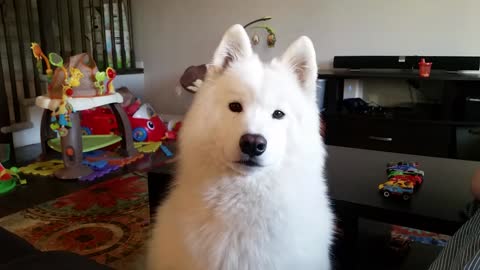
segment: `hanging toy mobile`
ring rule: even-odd
[[[99,95],[103,95],[107,94],[107,95],[115,93],[115,88],[113,84],[113,81],[117,75],[116,71],[113,68],[109,67],[103,72],[98,72],[95,74],[95,78],[96,82],[94,84],[98,91],[97,94]],[[104,81],[108,78],[108,80],[106,84],[106,91],[105,88]]]
[[[274,30],[269,26],[265,24],[266,25],[250,27],[256,29],[262,29],[266,30],[267,34],[267,46],[270,48],[274,47],[276,43],[276,35]],[[273,18],[269,16],[265,16],[265,17],[260,18],[250,22],[245,25],[244,26],[245,29],[255,24],[260,22],[264,22],[268,21],[272,19]],[[255,32],[253,36],[251,41],[253,45],[255,45],[259,44],[260,39],[259,35]]]
[[[68,76],[68,73],[66,69],[63,65],[63,58],[59,55],[55,53],[50,53],[48,58],[50,62],[50,63],[56,67],[61,68],[64,73],[65,77],[66,80]]]
[[[70,118],[70,114],[74,112],[73,107],[68,101],[68,97],[70,97],[73,95],[73,91],[72,87],[76,87],[80,85],[80,80],[84,75],[79,69],[71,67],[69,73],[63,64],[63,58],[59,55],[55,53],[49,53],[49,59],[51,64],[58,68],[61,68],[64,74],[64,83],[62,87],[62,98],[58,107],[52,112],[50,125],[51,129],[59,133],[60,136],[65,136],[68,134],[68,130],[72,125]]]
[[[32,44],[31,48],[34,56],[37,60],[37,68],[41,74],[42,70],[42,59],[43,59],[47,67],[46,70],[47,77],[49,82],[51,81],[52,77],[53,71],[51,68],[49,61],[43,52],[39,44],[37,43],[32,43]]]

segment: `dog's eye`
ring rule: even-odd
[[[273,118],[276,119],[282,119],[285,115],[285,113],[279,110],[275,110],[272,115]]]
[[[229,109],[233,112],[238,112],[236,113],[242,112],[243,109],[241,104],[238,102],[233,102],[229,104]]]

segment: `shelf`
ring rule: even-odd
[[[142,68],[133,68],[129,69],[125,69],[117,70],[117,74],[120,75],[125,75],[140,74],[144,74],[144,69]]]
[[[477,121],[465,121],[443,120],[435,120],[417,119],[395,118],[389,118],[378,116],[365,115],[357,114],[346,114],[342,113],[334,114],[325,114],[321,115],[325,118],[344,119],[368,120],[385,121],[400,122],[407,123],[430,124],[440,125],[457,126],[480,126],[480,121],[476,122]]]
[[[457,81],[480,81],[480,73],[469,73],[471,74],[454,72],[438,71],[432,71],[430,77],[426,78],[418,76],[418,70],[354,70],[336,69],[334,70],[318,70],[318,79],[329,79],[333,78],[350,79],[373,78],[398,79],[407,79],[430,80]]]

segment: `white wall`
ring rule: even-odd
[[[143,98],[144,88],[145,88],[144,83],[144,74],[126,74],[124,75],[120,75],[115,78],[114,83],[115,88],[126,87],[131,91],[137,96],[141,98]]]
[[[270,24],[276,30],[278,42],[276,48],[271,50],[262,46],[256,49],[265,60],[279,54],[296,38],[301,35],[309,35],[315,43],[320,68],[329,68],[335,55],[412,55],[416,54],[431,55],[480,55],[480,0],[425,0],[421,1],[411,0],[394,1],[376,0],[243,0],[135,0],[144,7],[143,34],[145,77],[145,91],[143,95],[155,106],[158,111],[169,113],[183,113],[191,102],[191,95],[185,92],[180,97],[174,92],[177,82],[184,69],[190,65],[208,62],[224,31],[234,23],[244,23],[263,16],[274,16]]]
[[[146,0],[133,0],[131,9],[132,15],[133,39],[135,51],[136,63],[137,67],[141,68],[143,67],[143,63],[145,48],[144,50],[145,34],[144,27],[145,23],[144,20],[145,4]]]

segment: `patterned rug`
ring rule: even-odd
[[[0,219],[0,225],[27,240],[39,249],[44,251],[55,250],[68,250],[91,258],[100,263],[108,265],[116,269],[130,269],[143,257],[143,248],[145,241],[148,237],[149,221],[148,194],[146,176],[128,174],[89,187],[77,192],[14,214]]]
[[[442,247],[446,246],[447,243],[450,238],[451,237],[446,235],[415,229],[396,225],[392,225],[392,229],[391,234],[392,237],[396,237],[400,236],[408,238],[412,241],[420,243],[429,245],[433,245]]]

